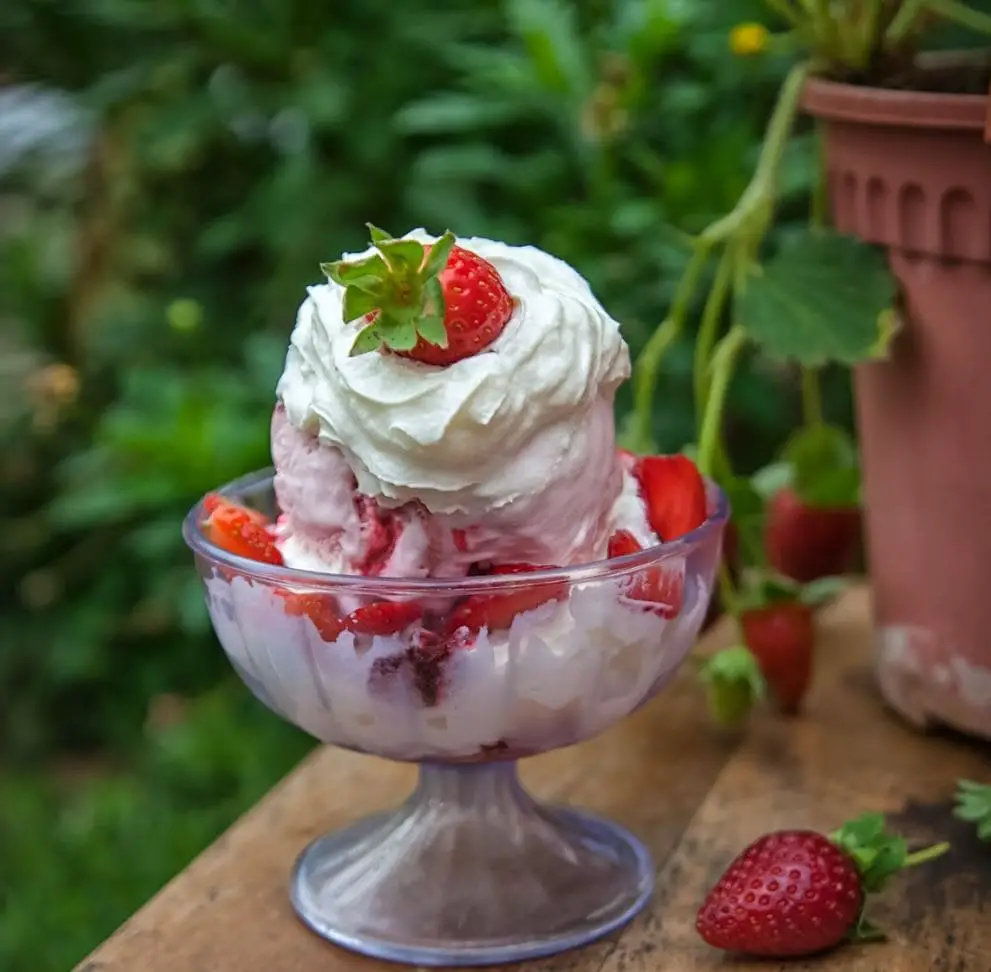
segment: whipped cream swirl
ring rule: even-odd
[[[612,407],[615,390],[630,374],[629,354],[618,325],[595,298],[583,277],[562,261],[532,246],[513,246],[480,238],[463,238],[457,242],[493,263],[515,301],[515,310],[503,333],[482,352],[442,368],[383,353],[348,356],[360,323],[346,323],[342,316],[343,288],[331,282],[310,288],[298,314],[278,392],[290,424],[341,450],[356,475],[359,490],[392,507],[416,499],[431,512],[469,518],[559,491],[552,519],[583,518],[586,509],[597,522],[589,525],[595,533],[621,486],[615,466]],[[418,229],[406,236],[427,243],[437,239]],[[516,508],[512,520],[524,520],[538,511]],[[579,502],[568,511],[569,498]],[[570,530],[582,527],[571,519]]]

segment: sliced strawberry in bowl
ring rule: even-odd
[[[281,554],[268,528],[268,522],[263,514],[232,502],[217,494],[210,494],[204,501],[204,510],[208,513],[201,525],[204,535],[217,546],[236,555],[264,563],[279,565],[283,563]]]
[[[328,643],[335,642],[346,627],[340,615],[336,599],[329,594],[292,592],[287,590],[279,590],[278,594],[285,602],[286,613],[291,616],[308,618],[314,625],[322,640]]]
[[[421,618],[424,609],[418,603],[410,601],[378,601],[356,608],[344,619],[344,625],[348,630],[358,634],[387,636],[397,634]]]
[[[707,515],[707,500],[704,480],[692,460],[683,455],[641,457],[635,464],[634,471],[646,509],[648,521],[652,529],[662,542],[674,541],[696,529],[704,523]]]
[[[652,609],[662,617],[673,618],[679,615],[684,599],[685,574],[683,561],[652,565],[642,568],[628,580],[628,586],[623,593],[631,599],[651,605]],[[637,539],[627,530],[617,530],[609,537],[608,554],[610,559],[637,553],[644,549]]]
[[[568,585],[566,581],[550,581],[531,584],[497,593],[468,595],[456,604],[443,627],[444,634],[449,637],[462,628],[473,634],[485,628],[491,631],[508,629],[518,615],[535,609],[551,601],[562,601],[568,596]],[[504,564],[492,566],[490,573],[503,575],[510,574],[522,574],[555,568],[547,566],[524,564]]]

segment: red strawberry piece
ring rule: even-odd
[[[861,520],[859,507],[818,507],[807,505],[793,489],[785,488],[774,494],[768,503],[764,539],[768,561],[777,571],[803,584],[824,577],[846,573],[853,568],[860,540]]]
[[[454,529],[452,532],[452,541],[456,550],[461,553],[466,553],[468,549],[467,534],[464,529]]]
[[[202,524],[202,531],[211,542],[229,552],[252,560],[278,565],[283,563],[282,556],[267,528],[265,519],[262,514],[231,502],[222,497],[212,494],[203,501],[208,514]]]
[[[284,599],[287,614],[297,617],[306,617],[312,622],[323,640],[328,643],[335,642],[344,629],[344,623],[339,615],[336,600],[330,595],[314,593],[299,593],[288,591],[278,591],[279,595]]]
[[[627,594],[631,599],[650,603],[658,606],[653,609],[664,618],[672,618],[677,616],[682,607],[684,592],[684,572],[672,565],[657,565],[643,568],[634,576]],[[608,555],[610,559],[638,552],[644,549],[632,534],[624,530],[620,530],[613,533],[608,542]]]
[[[344,627],[357,634],[376,635],[390,635],[398,633],[422,617],[422,607],[414,602],[399,602],[379,601],[362,606],[351,612],[344,621]]]
[[[340,261],[321,267],[331,280],[345,287],[343,314],[348,322],[361,318],[366,322],[356,337],[351,354],[360,354],[382,348],[426,364],[445,366],[478,353],[498,338],[513,315],[513,300],[494,265],[480,255],[456,245],[454,236],[449,232],[431,245],[412,240],[396,240],[383,231],[369,226],[376,251],[373,255],[353,262]]]
[[[564,581],[555,581],[525,586],[500,593],[468,595],[455,606],[444,627],[444,634],[449,637],[463,627],[473,634],[485,627],[491,631],[508,629],[517,615],[532,610],[552,600],[562,601],[568,596],[568,584]],[[524,564],[493,565],[490,574],[518,574],[541,570],[549,570],[553,567]]]
[[[696,918],[696,930],[708,944],[727,951],[763,957],[795,957],[815,954],[847,941],[864,941],[884,936],[865,919],[863,912],[866,895],[882,890],[890,878],[902,870],[939,857],[950,848],[944,843],[908,854],[904,839],[886,832],[884,815],[867,813],[845,825],[828,837],[809,830],[783,830],[758,838],[737,857],[705,898]]]
[[[641,457],[636,464],[634,470],[646,508],[648,520],[653,530],[662,541],[669,542],[681,537],[702,525],[708,515],[704,481],[691,459],[682,455]]]
[[[798,711],[810,684],[813,665],[814,639],[814,617],[811,607],[798,601],[781,601],[741,612],[740,621],[745,643],[757,660],[763,675],[782,712],[793,714]]]
[[[839,944],[858,921],[864,900],[858,871],[853,859],[823,835],[810,831],[782,831],[759,838],[734,860],[707,897],[697,917],[696,930],[709,945],[732,952],[769,957],[789,957],[813,954]]]

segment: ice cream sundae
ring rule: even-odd
[[[373,228],[370,249],[322,266],[327,282],[311,287],[297,314],[272,420],[275,517],[214,493],[203,504],[201,530],[217,547],[252,560],[293,569],[280,583],[258,585],[232,567],[207,577],[208,599],[217,632],[234,664],[271,706],[327,741],[405,759],[477,759],[537,751],[588,737],[646,700],[678,664],[706,609],[719,538],[691,565],[688,553],[653,560],[642,553],[692,534],[713,512],[713,495],[685,456],[635,456],[616,448],[613,411],[615,390],[630,375],[629,354],[619,328],[574,268],[535,247],[414,231],[399,239]],[[626,557],[630,566],[603,580],[601,570],[570,578],[563,570]],[[319,577],[334,578],[338,585],[331,594]]]

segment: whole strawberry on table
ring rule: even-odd
[[[782,830],[760,837],[739,854],[707,895],[697,915],[696,928],[702,939],[717,949],[760,957],[788,958],[812,955],[848,942],[875,940],[884,936],[865,916],[865,905],[870,895],[882,890],[891,878],[901,871],[935,859],[950,848],[942,843],[910,854],[904,839],[886,832],[883,814],[865,814],[828,836],[809,830]]]

